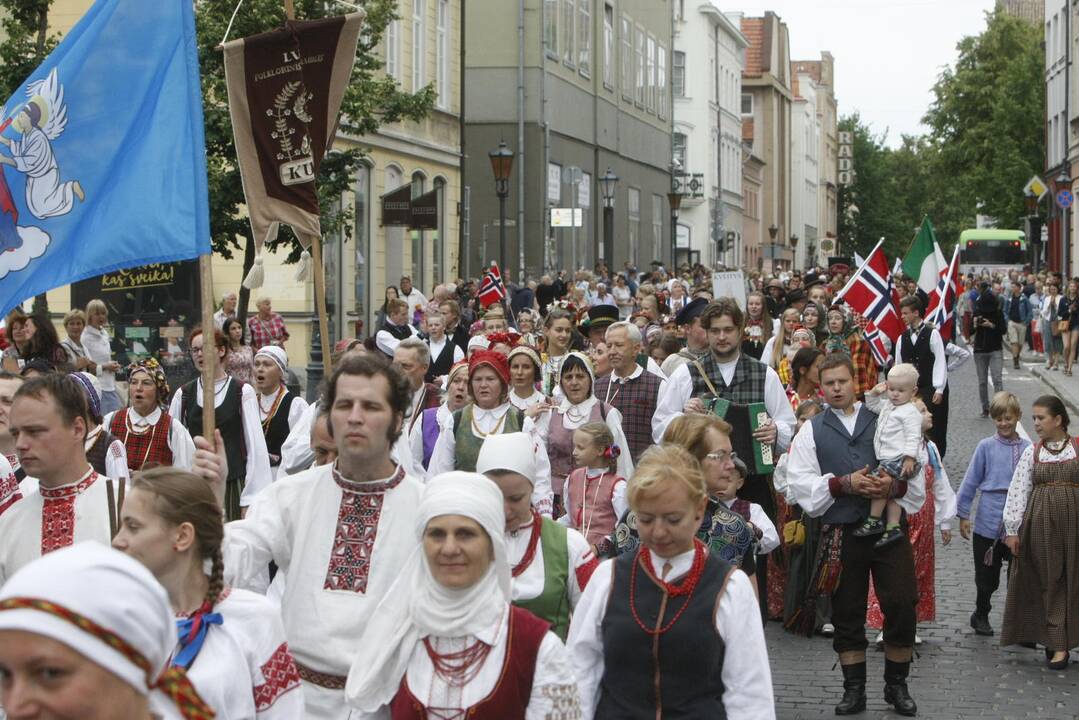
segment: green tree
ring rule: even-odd
[[[954,241],[961,230],[972,225],[978,212],[996,219],[999,227],[1020,227],[1024,209],[1022,189],[1030,177],[1043,169],[1045,154],[1043,120],[1045,103],[1044,66],[1041,29],[997,10],[987,14],[987,28],[979,35],[962,38],[957,47],[958,57],[954,66],[945,69],[932,89],[934,99],[923,120],[930,130],[925,147],[926,166],[935,192],[932,201],[940,212],[932,218],[940,233]]]
[[[249,270],[254,258],[254,246],[247,217],[242,212],[244,196],[233,144],[233,133],[229,113],[222,52],[218,48],[236,4],[235,0],[203,0],[196,4],[197,40],[203,89],[211,230],[214,252],[231,259],[234,249],[244,249],[244,274]],[[358,45],[354,68],[342,104],[341,130],[357,137],[374,133],[381,125],[404,120],[421,121],[430,111],[437,97],[431,84],[413,93],[404,92],[394,79],[380,72],[385,61],[375,52],[389,23],[396,18],[397,0],[353,0],[368,13]],[[348,188],[364,153],[360,148],[329,152],[322,162],[318,179],[323,233],[349,232],[352,214],[349,208],[341,208],[339,198]],[[237,14],[228,38],[233,39],[261,33],[283,25],[285,18],[282,0],[247,0]],[[339,13],[339,6],[319,0],[295,0],[297,19],[311,19]],[[282,226],[278,240],[268,244],[269,251],[287,250],[291,262],[300,255],[300,246],[288,226]],[[239,313],[245,315],[249,297],[247,289],[241,287]]]
[[[0,29],[4,38],[0,45],[0,104],[10,97],[15,91],[52,50],[58,42],[57,36],[48,34],[48,13],[53,0],[0,0]],[[48,312],[47,295],[43,293],[35,297],[32,312]]]

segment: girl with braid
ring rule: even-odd
[[[288,647],[279,611],[263,595],[224,586],[221,547],[224,534],[222,511],[209,485],[196,475],[164,466],[136,474],[122,510],[122,526],[112,545],[143,563],[166,590],[176,619],[179,640],[169,664],[185,670],[200,695],[215,712],[217,720],[295,718],[303,716],[303,698],[298,671]]]

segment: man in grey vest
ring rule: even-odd
[[[788,462],[788,486],[798,505],[811,516],[823,518],[822,544],[837,544],[839,567],[828,560],[837,554],[821,551],[816,577],[839,577],[832,593],[833,646],[843,670],[845,693],[835,710],[837,716],[860,713],[866,709],[866,649],[865,618],[870,574],[873,580],[884,618],[885,668],[885,698],[902,716],[915,716],[917,709],[906,684],[915,639],[917,598],[912,549],[907,535],[886,548],[875,549],[869,538],[858,538],[852,533],[868,515],[870,498],[893,497],[908,515],[918,511],[925,499],[925,481],[920,475],[906,484],[905,495],[899,496],[898,483],[870,472],[876,465],[873,442],[877,416],[855,399],[854,370],[849,356],[839,353],[826,356],[819,371],[828,409],[805,424],[792,442]]]
[[[765,364],[741,352],[744,324],[744,313],[733,298],[722,297],[706,305],[700,317],[700,325],[706,333],[708,348],[699,358],[677,368],[661,391],[652,421],[653,441],[660,443],[669,423],[680,414],[709,412],[704,399],[723,398],[734,406],[741,406],[741,418],[727,416],[726,420],[733,425],[731,441],[736,451],[746,459],[753,458],[755,441],[765,446],[773,446],[777,455],[785,450],[789,444],[796,422],[792,408],[777,373]],[[760,505],[772,521],[776,522],[776,506],[770,474],[750,474],[738,494],[740,498]],[[767,618],[767,554],[757,557],[757,578],[762,611]],[[745,406],[762,402],[769,419],[754,431],[750,431],[750,420]]]

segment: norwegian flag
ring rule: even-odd
[[[879,367],[887,367],[891,360],[890,349],[889,351],[890,344],[888,340],[872,322],[868,322],[864,330],[864,336],[870,347],[872,353],[876,362]]]
[[[499,268],[496,263],[492,263],[489,269],[485,272],[480,285],[478,293],[478,298],[482,308],[486,308],[491,305],[503,299],[506,295]]]
[[[837,296],[845,301],[853,310],[866,318],[870,322],[867,326],[867,340],[870,325],[893,345],[902,332],[903,325],[895,305],[895,291],[890,270],[882,248],[883,239],[873,250]],[[869,339],[875,355],[879,352],[883,352],[885,357],[890,358],[890,354],[883,342],[875,344]]]
[[[957,286],[959,255],[959,249],[958,244],[954,249],[951,261],[947,267],[942,273],[936,287],[929,297],[929,308],[926,314],[926,321],[931,323],[937,327],[943,340],[947,341],[953,338],[955,324],[954,309],[957,293]]]

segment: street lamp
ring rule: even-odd
[[[496,183],[496,193],[499,199],[500,212],[499,255],[499,262],[501,270],[505,268],[506,249],[505,244],[506,238],[505,234],[506,214],[505,204],[509,193],[509,180],[515,155],[513,151],[508,148],[504,140],[500,140],[498,148],[488,153]]]
[[[617,182],[620,180],[609,166],[604,175],[599,178],[604,204],[604,232],[603,245],[597,249],[597,255],[601,255],[610,270],[614,267],[613,246],[614,202]]]
[[[682,193],[673,191],[667,194],[671,213],[671,272],[672,276],[676,273],[677,261],[676,262],[677,225],[678,215],[682,200]]]
[[[775,257],[775,241],[779,231],[779,229],[774,223],[767,229],[770,237],[770,256],[772,273],[774,273],[776,268]]]

